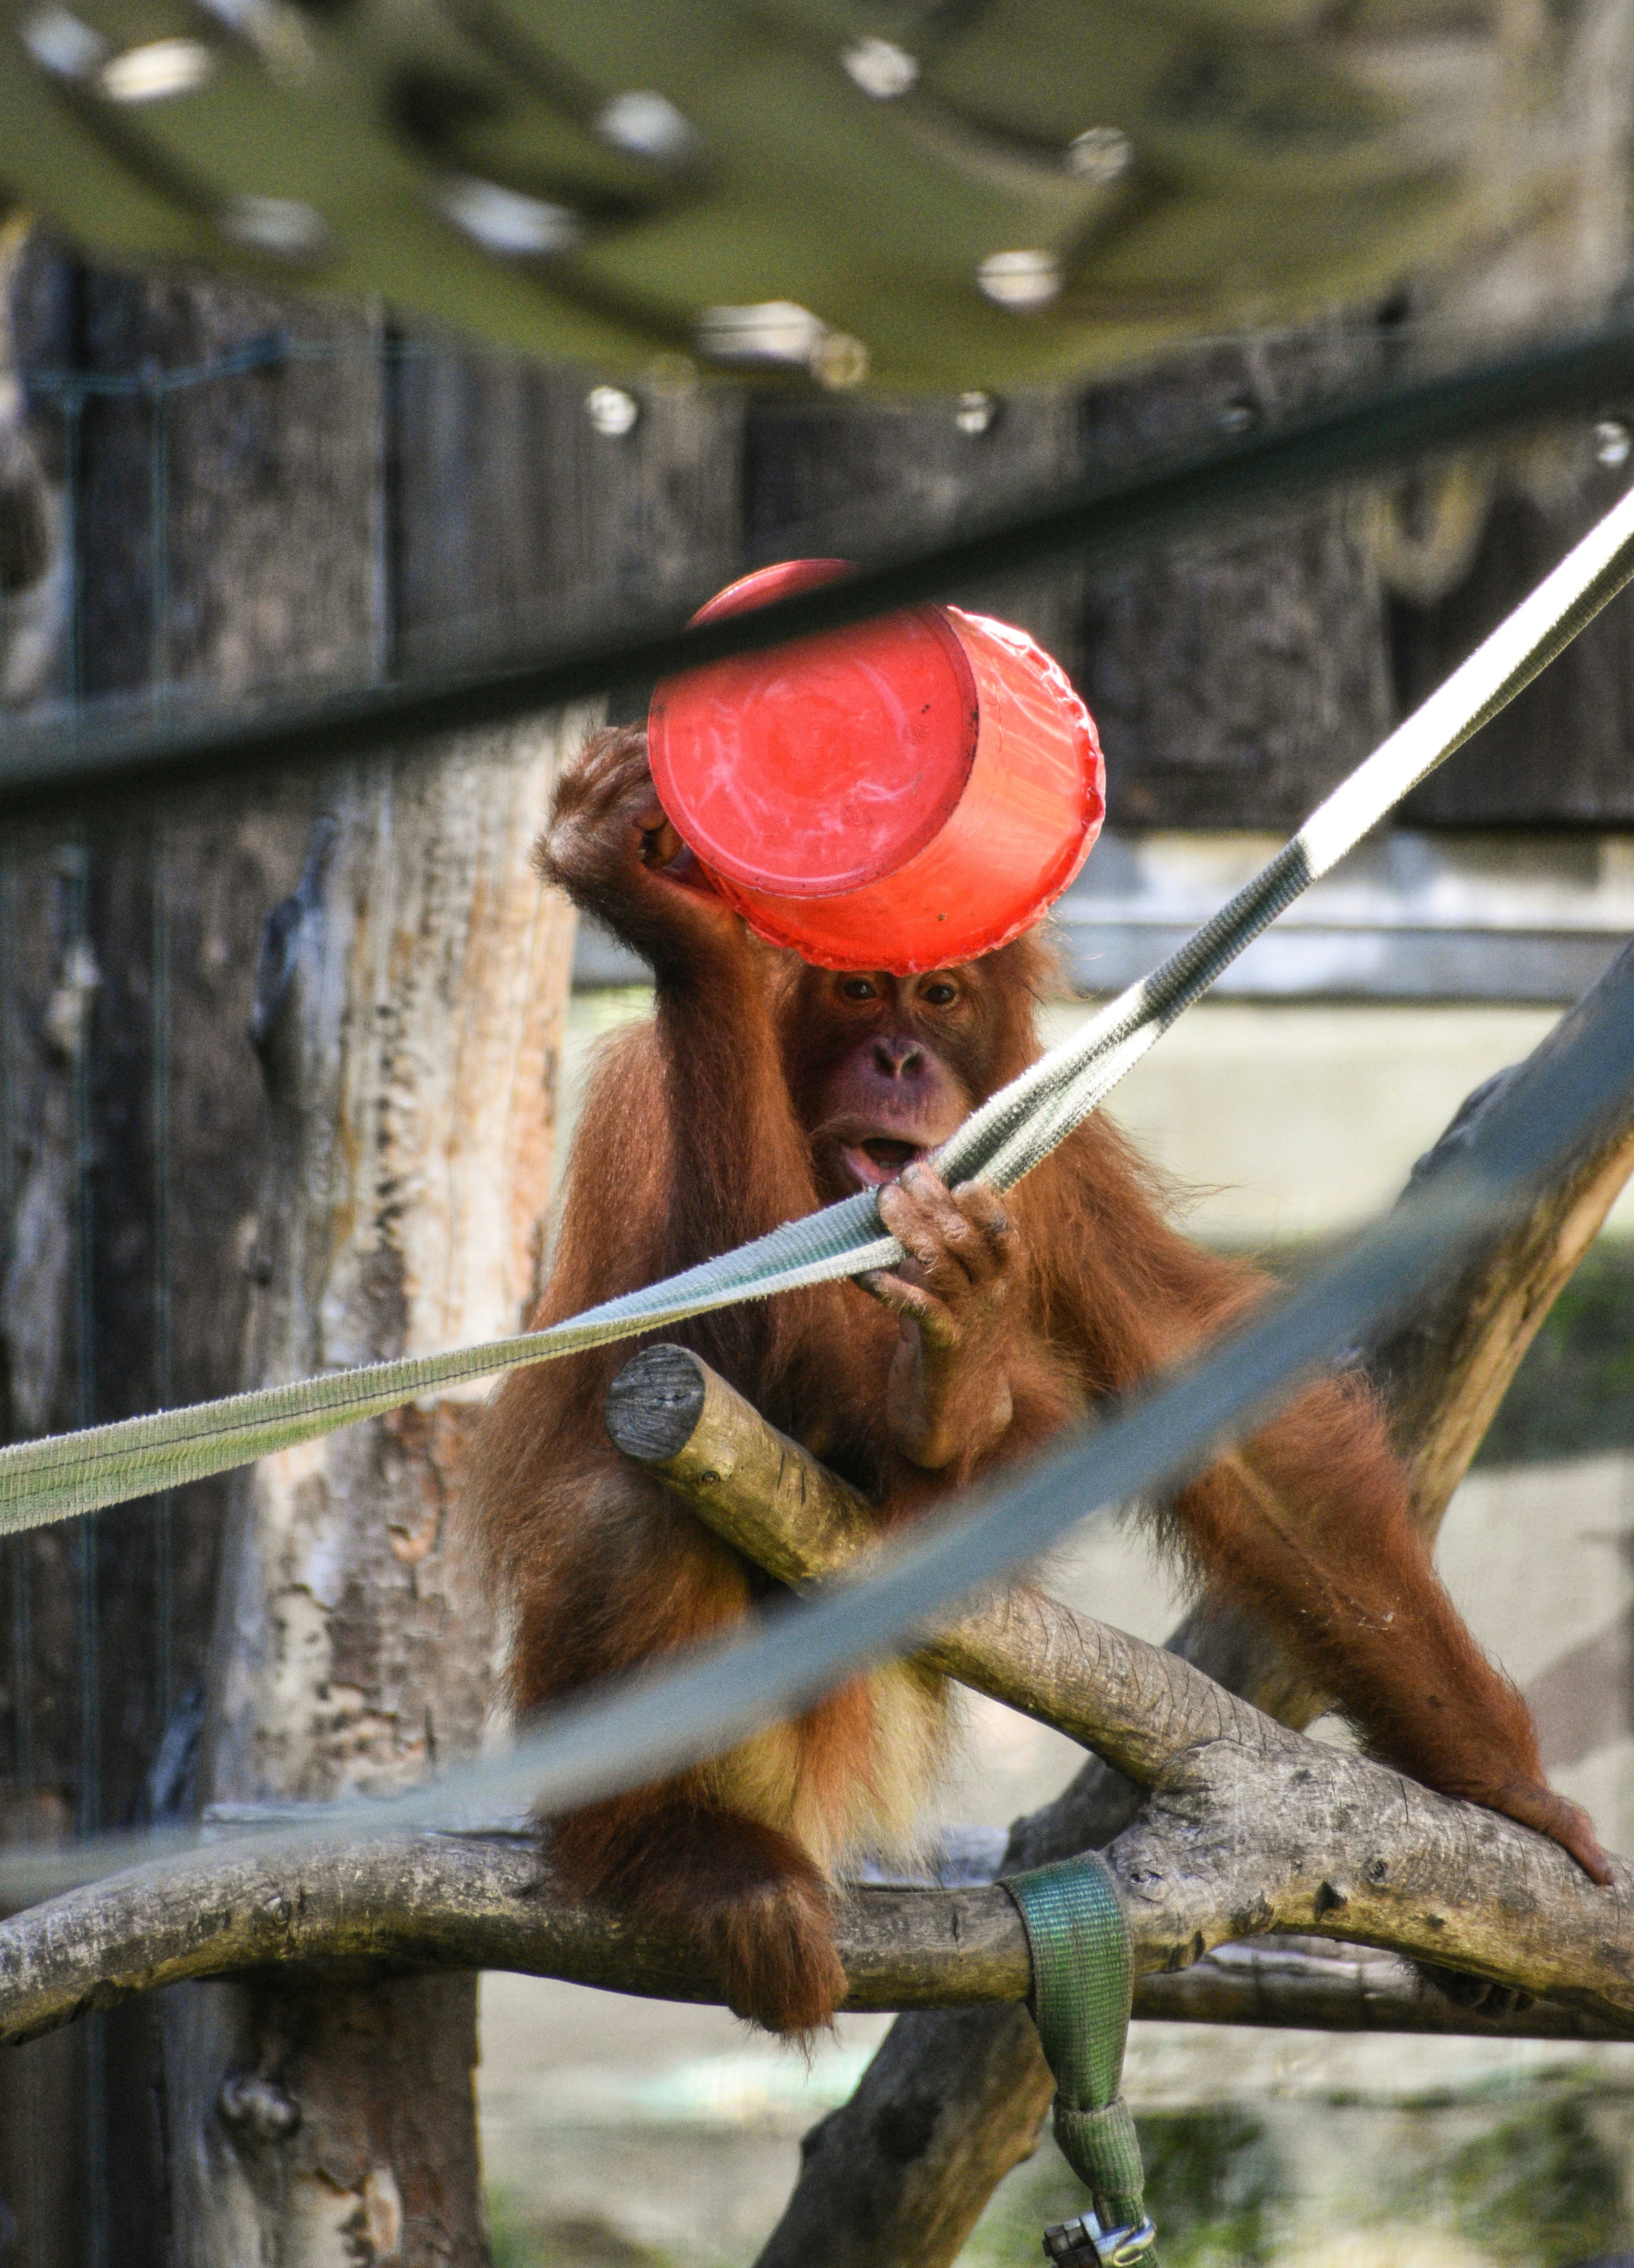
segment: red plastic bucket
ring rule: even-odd
[[[1104,766],[1093,720],[1060,667],[1022,630],[959,609],[929,605],[672,677],[659,685],[650,709],[649,746],[655,787],[669,818],[722,892],[761,935],[821,966],[915,973],[964,961],[1000,946],[1033,923],[1078,872],[1104,819]],[[807,559],[762,569],[725,589],[694,619],[703,622],[850,572],[847,562]]]

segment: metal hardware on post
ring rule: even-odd
[[[1148,2263],[1148,2268],[1155,2268],[1153,2254],[1157,2234],[1151,2218],[1145,2215],[1137,2224],[1103,2230],[1093,2207],[1078,2219],[1046,2228],[1042,2242],[1044,2255],[1057,2268],[1135,2268],[1137,2263]]]

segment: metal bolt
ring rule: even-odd
[[[997,418],[999,404],[993,395],[979,389],[961,393],[957,400],[953,420],[957,431],[975,438],[989,431]]]
[[[825,332],[815,343],[808,358],[808,367],[816,383],[832,391],[848,390],[862,383],[868,374],[870,359],[867,348],[862,341],[841,332]]]
[[[541,257],[561,254],[571,249],[580,235],[579,217],[569,209],[515,192],[476,177],[453,176],[439,185],[435,200],[446,218],[484,250],[505,257]]]
[[[606,385],[593,387],[585,398],[585,408],[594,431],[606,438],[619,438],[629,432],[639,420],[640,405],[635,397],[622,389]]]
[[[313,208],[298,200],[247,195],[232,198],[217,215],[217,226],[220,234],[250,249],[291,260],[310,260],[327,247],[329,239],[326,222]]]
[[[869,37],[842,51],[840,61],[847,74],[860,90],[876,100],[895,99],[909,92],[919,78],[921,67],[916,57],[887,40]]]
[[[648,90],[622,93],[610,99],[595,118],[595,130],[602,140],[615,147],[661,163],[677,163],[695,155],[698,147],[698,136],[686,116],[661,93]]]
[[[1601,465],[1609,469],[1618,469],[1626,464],[1634,450],[1634,438],[1628,424],[1620,418],[1606,418],[1596,423],[1594,434],[1595,457]]]
[[[182,37],[158,40],[126,50],[106,63],[99,77],[104,93],[121,103],[140,103],[168,99],[195,90],[212,74],[215,61],[210,49],[199,41]]]
[[[1128,136],[1118,128],[1106,126],[1092,128],[1074,137],[1064,154],[1067,172],[1100,186],[1109,185],[1127,170],[1133,158],[1133,147]]]
[[[1046,305],[1058,295],[1063,285],[1059,265],[1052,253],[1034,249],[998,252],[982,261],[976,272],[979,289],[994,303],[1009,309],[1025,312]]]

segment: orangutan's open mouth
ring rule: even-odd
[[[877,1187],[895,1180],[908,1165],[926,1156],[925,1145],[904,1139],[880,1136],[866,1138],[859,1143],[845,1145],[843,1153],[846,1165],[861,1187]]]

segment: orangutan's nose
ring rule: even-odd
[[[872,1042],[872,1051],[875,1066],[883,1076],[891,1079],[909,1079],[916,1076],[924,1070],[924,1059],[921,1048],[914,1042],[895,1038],[879,1038]]]

